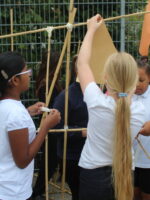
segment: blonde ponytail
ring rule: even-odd
[[[116,116],[115,124],[115,128],[114,133],[115,131],[114,139],[113,166],[112,170],[113,180],[115,191],[115,196],[117,200],[132,200],[133,198],[132,173],[131,175],[132,163],[131,142],[130,120],[130,111],[129,102],[126,97],[122,98],[122,97],[117,100],[116,111],[115,118]]]
[[[136,85],[137,81],[137,65],[135,61],[132,56],[126,53],[116,53],[109,57],[106,63],[105,68],[105,77],[107,77],[107,84],[112,93],[116,98],[115,122],[114,137],[113,159],[112,168],[112,176],[114,187],[116,200],[132,200],[133,198],[132,170],[132,148],[130,124],[130,100],[129,96],[133,91]],[[126,93],[128,96],[118,97],[118,96],[119,93]]]

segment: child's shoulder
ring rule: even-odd
[[[140,100],[138,99],[136,100],[133,102],[132,101],[131,108],[131,124],[136,126],[137,127],[142,127],[145,122],[146,122],[145,118],[145,114],[146,110],[144,106]]]
[[[139,115],[143,116],[146,110],[145,111],[145,107],[141,99],[139,98],[135,98],[135,95],[133,99],[132,97],[131,108],[130,106],[132,115],[139,116]]]
[[[23,105],[21,102],[22,101],[11,99],[5,99],[0,101],[0,105],[3,107],[8,107],[8,105],[10,109],[12,109],[18,107],[18,108]]]
[[[143,94],[146,98],[150,98],[150,86],[148,86],[148,87],[144,94]]]
[[[1,100],[0,103],[0,107],[1,113],[9,113],[11,114],[20,113],[24,111],[26,112],[26,110],[21,101],[14,100],[10,99],[4,99],[6,100]]]

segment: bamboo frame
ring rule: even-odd
[[[12,37],[24,35],[29,34],[41,32],[43,32],[47,30],[47,28],[42,28],[40,29],[27,31],[18,33],[9,34],[5,35],[1,35],[0,38],[0,39]],[[150,11],[146,11],[142,12],[139,12],[130,14],[124,15],[113,17],[108,18],[104,19],[105,22],[114,20],[118,20],[118,19],[131,17],[135,16],[142,15],[150,13]],[[88,23],[86,22],[81,22],[83,23],[73,24],[73,27],[77,27],[86,25]],[[53,30],[62,29],[66,28],[66,25],[62,25],[60,26],[52,27],[55,29]]]

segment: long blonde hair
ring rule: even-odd
[[[137,65],[135,61],[131,55],[126,53],[115,53],[109,57],[105,65],[105,73],[108,79],[107,80],[108,87],[110,88],[112,93],[116,95],[116,102],[115,119],[114,140],[113,157],[112,174],[115,193],[116,200],[133,200],[133,193],[132,170],[132,146],[130,124],[130,102],[128,97],[118,97],[118,93],[127,93],[128,96],[135,88],[138,76],[137,71]]]

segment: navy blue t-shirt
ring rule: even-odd
[[[88,116],[87,107],[84,101],[83,100],[83,95],[80,87],[80,83],[74,82],[69,87],[68,109],[68,127],[71,128],[86,128],[87,126],[88,120]],[[81,132],[68,132],[67,149],[67,159],[75,160],[79,160],[82,149],[85,142],[85,138],[83,138]],[[60,111],[61,115],[61,120],[59,124],[55,127],[59,129],[64,128],[64,120],[65,100],[65,90],[63,90],[55,99],[54,101],[53,108],[57,109]],[[58,155],[61,159],[63,156],[63,138],[64,134],[59,132],[58,137]]]

